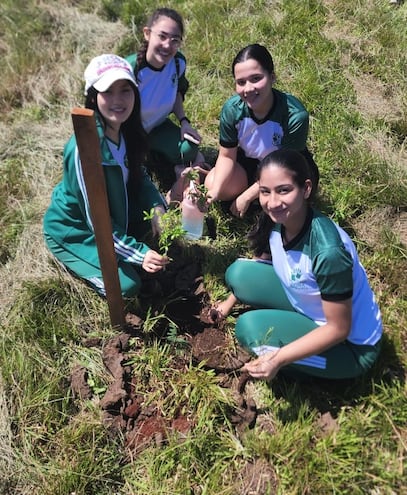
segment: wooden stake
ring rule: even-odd
[[[105,180],[102,165],[99,137],[97,132],[94,111],[82,108],[74,108],[71,113],[84,178],[90,207],[90,213],[94,229],[99,259],[105,288],[111,323],[113,327],[123,327],[125,322],[124,313],[124,306],[118,273],[116,256],[114,250],[112,235],[112,228],[108,203]]]

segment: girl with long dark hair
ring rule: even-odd
[[[169,260],[155,251],[141,240],[151,229],[154,235],[159,233],[159,216],[165,211],[162,197],[144,168],[140,166],[146,152],[146,136],[140,120],[140,100],[132,68],[126,60],[113,54],[104,54],[92,59],[85,71],[85,105],[95,113],[112,226],[112,240],[118,263],[119,278],[123,297],[132,297],[139,292],[141,285],[139,269],[153,273],[162,269]],[[88,283],[101,295],[105,295],[105,288],[98,255],[94,231],[76,140],[74,134],[65,146],[63,159],[64,167],[62,180],[54,189],[49,207],[44,218],[44,232],[46,244],[55,257],[74,274]],[[144,220],[144,211],[149,211],[154,208],[155,214],[152,222]]]

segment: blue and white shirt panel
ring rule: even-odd
[[[160,70],[154,69],[149,66],[142,67],[137,73],[138,87],[140,93],[141,105],[141,113],[143,126],[148,134],[152,129],[164,122],[173,109],[178,90],[178,84],[177,65],[174,58]],[[179,70],[182,75],[185,71],[185,61],[179,57]]]
[[[281,281],[288,298],[295,309],[313,320],[319,325],[325,324],[326,320],[322,306],[322,300],[337,301],[344,300],[352,297],[352,325],[348,340],[358,345],[373,345],[379,340],[382,332],[381,314],[368,281],[366,273],[359,260],[354,244],[346,232],[328,218],[315,211],[309,227],[302,237],[292,246],[284,247],[281,234],[281,225],[276,225],[270,236],[270,245],[274,268]]]

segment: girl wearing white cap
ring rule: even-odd
[[[158,217],[164,210],[162,197],[145,170],[140,164],[146,152],[146,141],[140,118],[140,100],[132,68],[126,60],[113,54],[104,54],[92,59],[85,71],[85,106],[95,111],[112,226],[112,238],[118,262],[119,278],[123,297],[132,297],[139,292],[141,284],[138,272],[140,268],[151,273],[161,270],[168,262],[167,257],[162,256],[140,240],[150,230],[155,234],[159,232]],[[44,218],[44,232],[46,244],[55,257],[74,274],[88,283],[101,295],[105,295],[105,291],[85,186],[76,140],[74,134],[65,146],[63,159],[64,167],[62,180],[54,189],[49,207]],[[143,212],[155,208],[156,215],[151,223],[143,220]]]

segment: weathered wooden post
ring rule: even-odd
[[[74,108],[71,113],[78,149],[90,207],[90,212],[94,229],[97,247],[109,310],[112,327],[123,327],[125,323],[124,310],[124,302],[122,297],[117,265],[117,261],[112,240],[112,228],[109,209],[99,141],[94,113],[92,110],[83,108]]]

